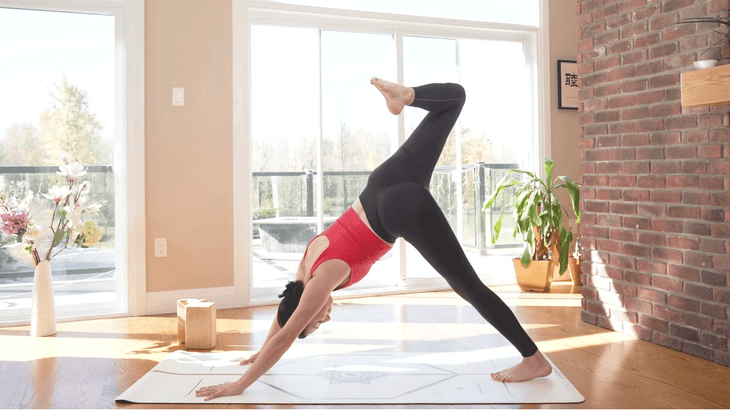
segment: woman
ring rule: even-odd
[[[465,100],[464,90],[459,84],[432,84],[411,88],[374,78],[370,82],[384,95],[389,112],[398,115],[407,104],[427,110],[428,114],[396,153],[374,170],[358,200],[330,227],[310,242],[299,265],[294,282],[288,283],[276,318],[260,351],[240,364],[253,364],[238,381],[199,389],[195,394],[208,400],[222,396],[240,394],[274,365],[288,349],[297,337],[304,338],[330,319],[333,291],[350,286],[363,278],[372,265],[392,248],[396,239],[402,237],[416,248],[447,281],[454,291],[474,306],[482,316],[513,344],[523,356],[523,361],[511,368],[492,374],[494,380],[506,382],[524,381],[549,375],[553,369],[526,333],[507,305],[481,282],[468,260],[449,224],[428,189],[431,176],[448,136],[460,113]]]

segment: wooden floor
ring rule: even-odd
[[[585,403],[542,406],[551,408],[730,408],[730,369],[719,365],[627,336],[580,322],[580,291],[565,283],[556,283],[548,294],[522,293],[515,285],[493,288],[511,307],[541,349],[586,398]],[[102,408],[196,408],[184,405],[117,404],[113,400],[170,353],[184,348],[177,342],[177,323],[174,315],[60,323],[56,337],[32,338],[27,327],[0,328],[0,409],[31,408],[97,409]],[[395,296],[336,300],[332,320],[309,338],[295,342],[294,349],[315,353],[360,352],[411,352],[466,351],[506,345],[506,341],[481,319],[473,308],[467,305],[452,292],[437,292]],[[274,312],[274,306],[218,311],[218,351],[256,350],[264,339]],[[376,407],[354,406],[353,408],[432,408],[436,407],[396,406]],[[205,408],[240,408],[226,405]],[[462,405],[438,408],[471,408]],[[280,406],[251,408],[291,408]]]

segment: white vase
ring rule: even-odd
[[[31,336],[36,336],[40,337],[56,334],[55,300],[49,260],[43,260],[35,267],[34,280],[32,292],[31,319]]]

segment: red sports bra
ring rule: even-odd
[[[373,264],[388,252],[392,247],[378,236],[362,221],[353,208],[349,207],[338,219],[323,232],[311,241],[323,235],[329,239],[329,245],[321,254],[311,267],[310,276],[325,261],[335,259],[341,260],[348,264],[351,270],[350,279],[347,284],[339,288],[346,288],[360,281],[369,271]]]

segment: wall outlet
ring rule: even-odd
[[[167,255],[167,243],[166,238],[156,238],[155,241],[155,257],[166,257]]]

